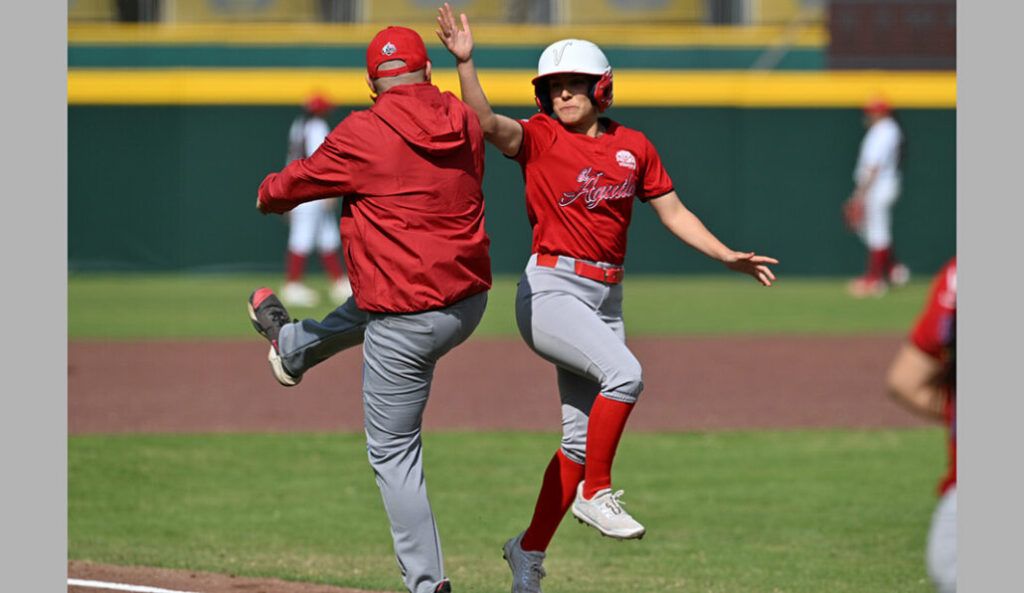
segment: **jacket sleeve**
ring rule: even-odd
[[[271,212],[284,213],[305,202],[356,193],[355,183],[358,176],[358,168],[363,159],[359,155],[359,143],[352,127],[346,119],[331,132],[317,150],[307,158],[293,161],[280,172],[268,175],[260,185],[258,193],[259,201],[268,206]]]

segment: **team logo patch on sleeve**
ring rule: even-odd
[[[383,54],[389,56],[393,55],[397,50],[396,46],[393,43],[389,42],[383,46],[382,51]]]
[[[635,170],[636,168],[636,160],[633,154],[627,150],[619,150],[616,154],[616,160],[620,166]]]

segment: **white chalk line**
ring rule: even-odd
[[[97,588],[112,590],[127,591],[138,593],[194,593],[196,592],[180,591],[154,587],[113,583],[99,581],[76,579],[68,578],[68,585],[73,586]]]

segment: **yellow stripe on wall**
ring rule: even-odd
[[[766,107],[859,107],[870,97],[881,94],[900,108],[954,108],[956,104],[956,75],[952,72],[895,72],[867,71],[815,72],[685,71],[625,70],[615,72],[615,106],[640,107],[691,106]],[[76,69],[68,71],[68,103],[72,105],[107,104],[151,105],[156,104],[293,105],[301,103],[313,90],[323,92],[338,105],[370,105],[369,92],[364,80],[365,69]],[[492,105],[520,106],[533,104],[531,83],[535,70],[484,70],[478,75]],[[435,70],[433,80],[440,88],[458,93],[458,78],[454,70]]]

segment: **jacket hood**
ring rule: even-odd
[[[458,99],[450,92],[442,92],[430,82],[405,84],[394,87],[379,96],[370,111],[382,120],[407,142],[432,154],[444,154],[461,146],[468,140],[466,136],[466,112],[458,103]]]

